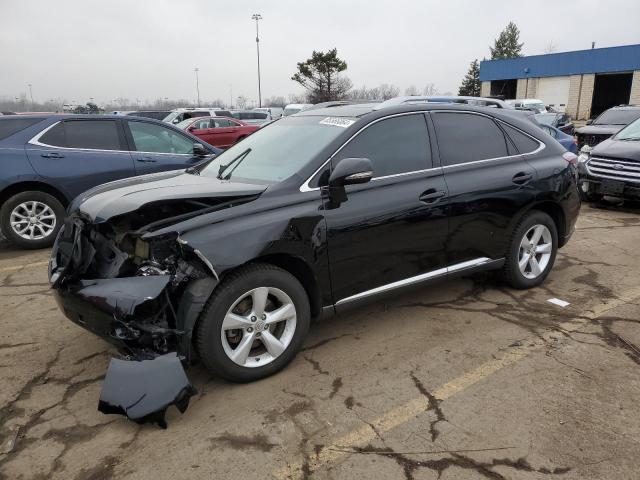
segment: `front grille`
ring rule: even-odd
[[[640,162],[626,159],[619,159],[596,157],[592,157],[586,164],[587,170],[593,176],[625,181],[629,182],[640,183]]]
[[[603,135],[589,134],[577,134],[578,146],[579,149],[586,145],[593,147],[597,145],[605,140],[611,136],[610,134]]]

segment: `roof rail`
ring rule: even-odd
[[[372,110],[379,110],[385,108],[406,104],[423,103],[429,103],[429,96],[398,96],[385,101],[375,106]]]

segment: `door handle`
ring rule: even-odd
[[[156,163],[157,161],[157,160],[150,157],[141,157],[136,159],[138,162],[145,163]]]
[[[524,185],[529,182],[533,178],[533,174],[532,174],[528,172],[517,172],[512,178],[512,182],[515,184],[520,185]]]
[[[64,155],[63,155],[58,152],[50,152],[48,153],[43,153],[42,152],[41,157],[48,158],[64,158]]]
[[[420,195],[419,200],[426,204],[433,203],[437,202],[440,198],[446,197],[446,192],[443,190],[428,189]]]

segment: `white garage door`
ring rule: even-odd
[[[558,77],[540,78],[538,81],[537,92],[536,96],[547,105],[552,106],[555,110],[564,112],[569,96],[569,87],[570,81],[568,76],[564,77]]]

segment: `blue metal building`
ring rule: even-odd
[[[537,98],[559,110],[565,110],[576,119],[589,118],[612,106],[622,104],[640,104],[640,44],[603,48],[530,56],[501,60],[485,60],[480,63],[480,79],[482,83],[482,95],[503,95],[507,98]]]

